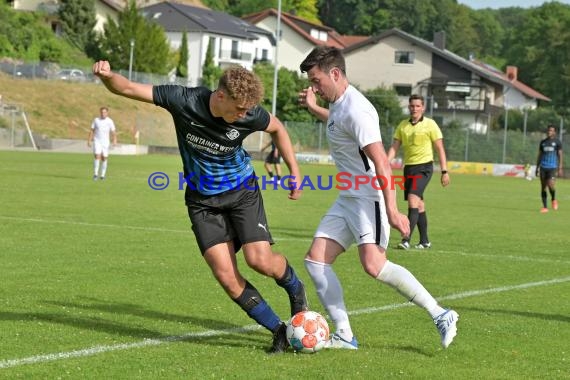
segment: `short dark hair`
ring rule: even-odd
[[[418,100],[422,102],[423,105],[425,101],[424,98],[424,97],[418,94],[412,94],[408,99],[408,103],[411,103],[412,100]]]
[[[341,70],[344,75],[346,75],[346,66],[344,57],[339,48],[327,46],[318,46],[313,49],[301,64],[300,67],[301,72],[306,73],[314,67],[317,66],[322,72],[328,71],[335,67]]]
[[[422,103],[423,105],[425,102],[424,97],[422,95],[416,94],[411,94],[409,98],[409,103],[413,100],[420,100]]]

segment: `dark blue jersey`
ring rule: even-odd
[[[174,121],[179,149],[183,163],[184,175],[190,186],[205,195],[215,195],[239,187],[253,172],[250,156],[245,150],[242,145],[243,140],[249,135],[257,131],[263,131],[268,127],[270,120],[270,114],[260,106],[256,106],[247,112],[243,118],[230,124],[211,114],[209,103],[212,91],[202,87],[191,88],[177,85],[161,85],[153,87],[153,99],[154,103],[170,112]]]
[[[556,138],[546,138],[541,141],[539,147],[540,154],[540,158],[539,167],[546,169],[557,169],[559,164],[558,159],[558,153],[562,148],[562,144],[560,140]]]

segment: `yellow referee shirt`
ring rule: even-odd
[[[427,163],[433,161],[433,142],[444,137],[437,123],[432,119],[423,117],[416,124],[412,124],[410,119],[406,119],[398,125],[394,134],[394,139],[400,140],[404,158],[404,165],[413,165]]]

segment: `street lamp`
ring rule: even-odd
[[[133,57],[135,41],[136,40],[132,39],[130,41],[130,53],[129,70],[128,79],[131,80],[132,76]]]

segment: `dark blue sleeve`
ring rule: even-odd
[[[246,114],[244,118],[235,123],[237,125],[242,125],[257,131],[264,131],[269,126],[270,120],[270,116],[269,112],[259,105],[249,110]]]
[[[157,85],[153,87],[153,101],[155,105],[159,106],[168,110],[175,108],[184,103],[185,95],[185,87],[177,85]]]

